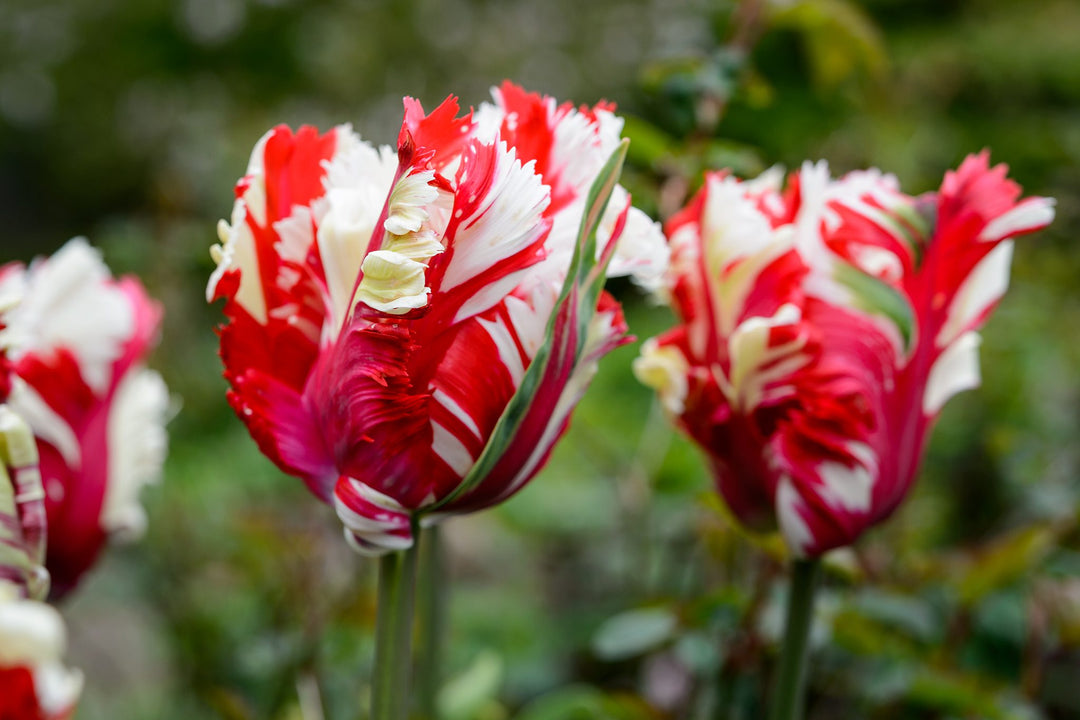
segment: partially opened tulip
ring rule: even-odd
[[[596,368],[599,358],[625,341],[625,325],[619,305],[601,289],[606,272],[637,275],[645,285],[658,280],[668,253],[658,228],[629,205],[629,197],[615,184],[621,159],[620,121],[606,105],[578,110],[506,84],[494,92],[496,102],[460,117],[453,97],[426,116],[417,100],[407,99],[397,149],[372,147],[345,125],[321,135],[311,128],[276,128],[259,141],[240,184],[230,224],[222,222],[207,299],[224,298],[228,324],[221,329],[221,351],[232,404],[265,454],[286,472],[301,478],[318,498],[333,503],[354,547],[374,555],[413,547],[417,523],[498,504],[518,490],[541,468]]]
[[[54,609],[40,601],[47,591],[48,576],[42,566],[45,544],[45,507],[35,439],[28,425],[5,404],[12,380],[4,345],[0,342],[0,718],[15,720],[60,720],[70,717],[81,689],[82,679],[78,673],[66,669],[60,661],[64,648],[64,628],[62,619]],[[0,310],[6,305],[6,297],[0,292]]]
[[[161,311],[135,278],[113,279],[97,252],[81,239],[72,240],[50,257],[36,260],[28,267],[13,263],[0,268],[0,296],[16,296],[19,302],[1,316],[7,327],[3,332],[13,372],[8,406],[31,426],[40,454],[49,530],[46,562],[55,598],[69,592],[94,562],[109,536],[134,537],[143,531],[146,517],[138,501],[139,489],[159,475],[166,448],[165,420],[169,397],[159,374],[144,367],[144,359],[157,340]]]
[[[636,376],[655,389],[678,425],[703,448],[713,469],[718,490],[733,513],[748,527],[765,530],[778,527],[795,557],[810,558],[852,542],[898,507],[913,483],[933,420],[951,395],[979,384],[978,331],[1006,290],[1014,237],[1044,227],[1053,217],[1053,201],[1043,198],[1020,199],[1020,189],[985,153],[967,158],[957,171],[947,173],[939,191],[914,198],[901,192],[894,177],[874,171],[856,172],[832,181],[825,163],[803,165],[784,190],[775,171],[748,183],[723,174],[710,174],[698,196],[666,225],[673,256],[666,287],[681,324],[647,343],[635,365]]]
[[[221,329],[221,353],[231,387],[229,399],[264,452],[285,471],[304,480],[319,499],[333,501],[354,545],[374,553],[410,547],[417,515],[477,510],[511,496],[541,467],[601,356],[624,341],[625,326],[618,304],[573,279],[573,298],[559,297],[569,273],[590,186],[619,144],[620,121],[605,107],[577,110],[508,85],[495,92],[496,103],[459,118],[453,98],[426,116],[417,102],[408,99],[397,151],[364,143],[345,125],[320,136],[312,128],[276,128],[259,141],[238,191],[231,224],[222,223],[208,298],[224,298],[229,323]],[[584,258],[584,266],[611,264],[611,271],[656,278],[667,254],[659,231],[617,190],[610,210],[597,220],[602,259]],[[525,389],[531,401],[495,430],[539,354],[551,352],[549,325],[554,315],[559,351]]]

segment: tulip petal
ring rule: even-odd
[[[486,446],[470,472],[454,490],[431,506],[428,510],[438,510],[475,489],[500,463],[517,440],[523,424],[536,422],[538,418],[550,418],[558,402],[558,396],[544,395],[540,391],[551,381],[558,387],[563,386],[583,353],[585,341],[603,282],[605,262],[598,263],[596,259],[596,235],[599,224],[616,183],[626,154],[627,144],[625,140],[608,160],[591,187],[582,220],[576,247],[566,279],[547,327],[546,340],[540,347],[513,397],[509,401]]]

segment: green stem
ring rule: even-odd
[[[417,542],[407,550],[383,556],[380,561],[377,618],[375,664],[373,674],[373,687],[371,720],[403,720],[407,719],[410,672],[410,653],[417,558]]]
[[[417,688],[420,716],[426,720],[438,720],[437,698],[442,679],[441,675],[443,655],[446,612],[448,602],[444,555],[439,526],[435,525],[422,531],[419,574],[418,605],[419,632],[416,653]]]
[[[794,561],[787,611],[785,634],[781,652],[780,665],[770,716],[771,720],[800,720],[804,717],[805,701],[805,688],[808,642],[813,615],[814,597],[820,569],[820,561],[816,559]]]

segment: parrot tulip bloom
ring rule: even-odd
[[[625,324],[618,304],[599,289],[605,267],[613,274],[635,274],[643,285],[658,282],[668,255],[661,233],[615,184],[606,214],[588,218],[597,240],[579,266],[571,266],[593,183],[619,145],[620,120],[605,105],[577,110],[506,84],[495,91],[495,102],[461,117],[453,97],[426,116],[417,100],[407,99],[397,150],[371,147],[345,125],[320,135],[313,128],[275,128],[257,143],[246,175],[238,184],[231,222],[219,225],[220,244],[211,251],[218,264],[207,289],[208,300],[223,298],[229,323],[221,328],[221,350],[231,403],[261,448],[282,470],[302,479],[316,496],[334,504],[354,547],[373,554],[412,546],[415,521],[487,507],[512,495],[542,466],[602,355],[625,341]]]
[[[167,444],[164,426],[169,396],[159,375],[143,367],[143,360],[157,339],[161,310],[133,277],[114,280],[98,254],[82,239],[74,239],[49,258],[38,259],[27,268],[15,263],[0,268],[0,296],[15,296],[20,301],[2,316],[7,326],[2,333],[14,373],[8,402],[12,410],[29,424],[37,440],[46,499],[48,542],[46,561],[55,597],[67,593],[96,559],[108,536],[136,537],[145,527],[145,517],[137,498],[140,488],[159,475]]]
[[[985,153],[967,158],[958,170],[947,173],[939,191],[916,197],[902,194],[894,177],[874,171],[855,172],[831,181],[826,164],[805,164],[783,191],[775,171],[750,182],[712,173],[695,199],[666,225],[673,256],[666,286],[682,324],[645,344],[634,370],[641,381],[654,388],[681,428],[706,451],[721,495],[735,515],[751,529],[780,529],[792,553],[807,558],[850,543],[895,510],[913,482],[932,422],[951,395],[979,384],[978,331],[1007,288],[1014,236],[1041,229],[1054,217],[1052,199],[1020,198],[1020,188]]]

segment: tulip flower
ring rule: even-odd
[[[950,396],[979,384],[978,331],[1007,288],[1013,237],[1043,228],[1053,217],[1053,200],[1036,197],[1020,200],[1020,188],[983,154],[968,157],[956,171],[947,173],[939,191],[914,198],[901,192],[894,177],[875,171],[855,172],[831,181],[826,164],[805,164],[784,190],[775,171],[748,183],[720,173],[708,174],[703,190],[666,225],[673,254],[666,287],[681,324],[647,343],[635,365],[637,377],[657,390],[666,409],[707,454],[719,491],[734,514],[747,526],[761,531],[778,527],[794,557],[810,559],[851,542],[895,511],[913,483],[932,423]],[[805,585],[812,585],[813,572],[805,571]]]
[[[81,688],[81,676],[60,664],[64,643],[64,624],[56,611],[38,600],[47,590],[47,575],[40,565],[44,555],[45,527],[44,493],[38,468],[38,457],[34,437],[29,428],[5,403],[11,385],[10,366],[7,361],[4,344],[0,344],[0,718],[15,720],[59,720],[70,717]],[[0,292],[0,312],[6,306],[5,297]]]
[[[29,424],[37,440],[48,521],[47,568],[51,577],[54,598],[69,592],[93,563],[109,536],[134,537],[143,531],[146,519],[137,497],[141,487],[159,475],[166,448],[164,425],[169,396],[159,375],[143,366],[145,357],[157,340],[161,311],[134,278],[113,279],[97,252],[81,239],[72,240],[50,258],[40,258],[27,267],[13,263],[0,268],[0,297],[15,296],[20,302],[1,316],[7,326],[2,335],[13,371],[8,405]]]
[[[719,491],[735,515],[752,529],[780,528],[789,547],[798,556],[814,556],[850,542],[895,511],[913,482],[932,422],[951,395],[978,384],[977,332],[1006,289],[1014,236],[1042,228],[1053,218],[1053,202],[1041,197],[1018,201],[1020,189],[983,155],[969,157],[957,171],[948,173],[940,191],[915,198],[901,193],[894,177],[870,170],[830,181],[825,164],[804,165],[783,193],[774,172],[750,183],[712,173],[698,196],[666,226],[672,250],[668,290],[682,324],[646,344],[634,367],[640,380],[655,388],[680,427],[706,451]]]
[[[602,356],[627,340],[619,303],[601,290],[606,274],[632,274],[645,286],[658,283],[668,254],[659,229],[629,203],[629,196],[615,184],[626,149],[619,139],[621,122],[606,104],[578,110],[506,83],[494,92],[494,101],[460,117],[453,96],[427,115],[417,101],[408,98],[396,149],[373,147],[344,125],[321,135],[311,128],[275,128],[258,142],[237,192],[230,223],[221,222],[207,299],[223,298],[229,323],[221,329],[221,350],[231,403],[266,456],[335,508],[351,544],[362,553],[382,554],[372,718],[398,720],[406,711],[416,534],[423,523],[497,504],[523,487],[545,462]]]
[[[223,298],[229,323],[221,329],[221,351],[232,405],[262,449],[283,471],[302,479],[318,498],[333,503],[355,548],[372,555],[413,546],[415,522],[475,510],[500,502],[521,488],[541,468],[602,356],[625,341],[625,324],[618,303],[598,289],[607,264],[611,274],[635,274],[644,285],[658,282],[668,253],[658,228],[630,204],[626,192],[616,186],[607,212],[590,219],[597,236],[597,251],[572,268],[582,218],[601,206],[589,203],[588,191],[619,144],[620,121],[606,104],[578,110],[506,84],[494,92],[495,101],[461,117],[452,96],[427,116],[417,101],[408,98],[396,151],[364,142],[346,125],[321,135],[311,128],[274,128],[257,143],[246,174],[238,184],[231,222],[222,222],[212,254],[218,264],[207,289],[208,300]]]

